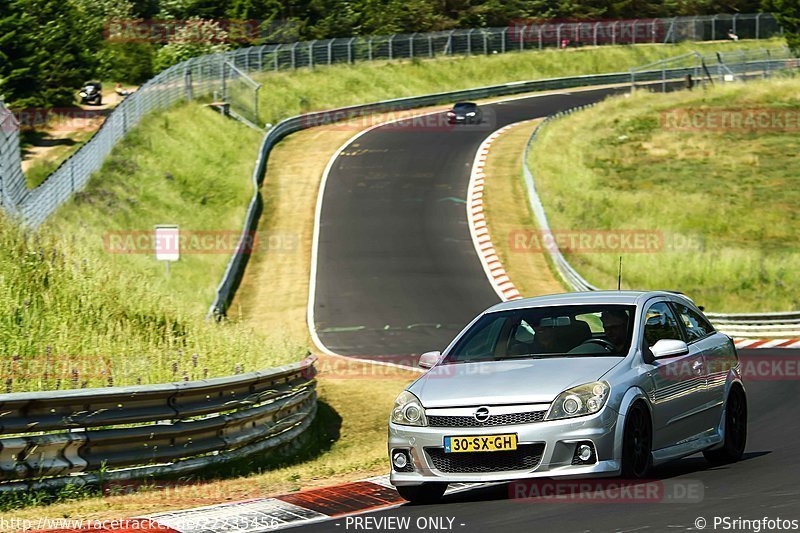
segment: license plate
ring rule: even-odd
[[[452,436],[444,438],[444,445],[445,453],[475,452],[508,451],[517,449],[517,434],[498,434],[500,435],[477,436]]]

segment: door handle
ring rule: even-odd
[[[698,375],[702,373],[703,363],[702,361],[694,361],[692,365],[692,370]]]

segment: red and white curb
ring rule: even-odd
[[[484,209],[485,167],[491,144],[502,134],[515,126],[530,121],[521,121],[501,128],[489,135],[480,146],[474,160],[470,176],[467,195],[467,216],[470,232],[474,246],[489,281],[495,291],[502,301],[517,299],[522,297],[505,270],[492,243],[489,233]]]
[[[793,349],[800,349],[800,338],[774,339],[761,339],[739,338],[734,338],[734,343],[737,349],[766,349],[770,348]]]
[[[49,533],[84,532],[88,530],[110,533],[128,533],[134,531],[157,531],[171,533],[221,533],[225,532],[252,533],[277,530],[311,523],[338,519],[346,516],[396,507],[406,502],[389,483],[389,476],[379,476],[336,486],[314,489],[262,499],[257,499],[200,507],[192,509],[159,513],[147,516],[117,521],[123,524],[118,527],[49,530]],[[446,494],[451,494],[487,485],[491,483],[475,483],[471,484],[455,483],[448,487]]]

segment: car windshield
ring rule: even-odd
[[[473,110],[478,106],[474,103],[458,103],[454,105],[454,110],[460,110],[462,111]]]
[[[444,360],[445,364],[452,363],[532,358],[611,356],[624,356],[629,351],[635,306],[625,305],[591,305],[552,306],[527,308],[489,313],[481,317],[459,340]]]

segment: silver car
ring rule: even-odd
[[[587,293],[573,293],[510,301],[496,305],[476,317],[442,353],[432,351],[421,356],[419,365],[430,369],[398,396],[390,416],[388,447],[392,468],[390,480],[406,500],[430,503],[441,498],[449,482],[493,482],[542,477],[571,477],[620,476],[630,479],[647,478],[652,466],[701,451],[711,463],[736,462],[744,452],[747,430],[747,402],[737,353],[731,338],[714,330],[699,308],[687,297],[675,292],[602,291]]]

